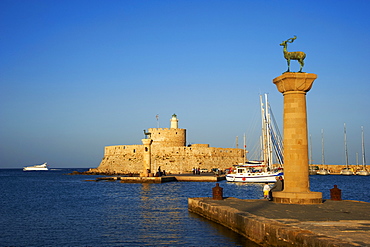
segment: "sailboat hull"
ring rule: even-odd
[[[329,171],[325,169],[322,169],[317,171],[317,175],[328,175],[331,173]]]
[[[242,173],[230,174],[226,175],[226,179],[228,182],[232,182],[261,183],[267,182],[272,183],[276,182],[276,177],[279,176],[283,176],[283,172],[279,171],[278,172],[274,172],[270,171],[271,172],[246,173]]]
[[[349,175],[354,175],[353,171],[348,168],[345,168],[341,170],[340,174],[342,175],[351,176]]]
[[[355,173],[357,174],[355,175],[368,176],[370,175],[370,172],[366,171],[368,170],[362,170]]]

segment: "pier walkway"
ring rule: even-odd
[[[321,204],[306,205],[290,204],[281,204],[262,199],[254,200],[245,200],[229,197],[222,200],[214,200],[211,198],[188,198],[188,210],[225,226],[254,241],[263,246],[318,246],[322,247],[331,246],[370,246],[370,203],[355,201],[338,201],[326,200]]]
[[[211,174],[207,175],[197,175],[181,174],[178,174],[174,175],[165,176],[157,177],[142,177],[134,176],[130,177],[126,176],[115,176],[103,177],[99,177],[92,181],[101,181],[106,180],[111,181],[116,180],[120,180],[121,183],[155,183],[178,182],[216,182],[220,181],[225,180],[225,176],[216,176]]]

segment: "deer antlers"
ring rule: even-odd
[[[297,37],[295,34],[294,37],[287,40],[285,42],[293,43],[294,41]]]

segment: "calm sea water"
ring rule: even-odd
[[[98,176],[70,175],[64,175],[78,169],[67,169],[53,170],[46,172],[24,172],[19,169],[0,169],[0,233],[0,246],[259,246],[226,228],[188,212],[187,207],[187,197],[211,197],[215,183],[201,182],[175,182],[160,184],[128,184],[116,182],[93,182],[84,180],[93,179]],[[330,175],[332,176],[311,176],[311,190],[323,192],[324,198],[330,198],[329,190],[336,184],[342,191],[342,199],[359,200],[370,202],[370,177],[353,176],[349,177]],[[246,199],[257,199],[262,197],[262,184],[248,184],[228,183],[224,181],[219,184],[224,188],[224,196]]]

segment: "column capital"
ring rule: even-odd
[[[311,88],[314,81],[317,77],[317,75],[312,73],[311,73],[286,72],[288,73],[285,73],[280,76],[273,79],[273,83],[277,86],[278,91],[284,94],[284,93],[289,92],[308,92]]]

